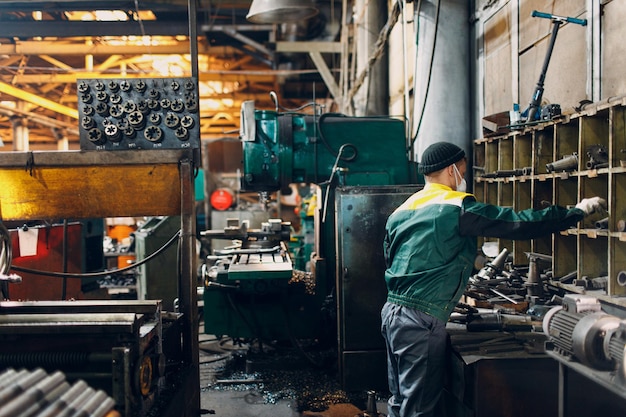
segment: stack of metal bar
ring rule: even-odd
[[[119,413],[114,411],[115,401],[102,390],[95,390],[87,385],[83,380],[78,380],[72,386],[67,382],[64,374],[59,371],[49,374],[40,368],[30,371],[24,369],[17,371],[9,367],[0,374],[0,417],[20,416],[25,417],[46,417],[50,416],[79,417],[119,417]]]

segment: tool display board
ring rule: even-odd
[[[198,148],[200,143],[199,108],[197,78],[154,78],[146,79],[77,79],[80,146],[81,150],[171,149]]]

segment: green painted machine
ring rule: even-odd
[[[215,265],[206,268],[204,299],[205,332],[209,334],[226,335],[236,338],[263,338],[273,340],[311,339],[336,341],[341,307],[337,290],[345,271],[340,271],[341,259],[337,257],[337,247],[341,234],[351,231],[337,229],[336,196],[346,188],[354,193],[404,184],[416,184],[415,164],[409,160],[404,121],[389,117],[349,117],[339,114],[305,114],[289,111],[255,110],[253,102],[245,102],[241,114],[241,136],[243,151],[242,191],[257,191],[262,202],[268,202],[272,193],[289,188],[289,184],[317,184],[314,212],[314,241],[308,270],[299,270],[286,262],[289,238],[285,233],[289,226],[277,219],[274,224],[263,225],[262,230],[246,230],[245,225],[232,225],[241,244],[227,253],[216,253],[211,259]],[[366,212],[343,213],[367,219],[363,227],[383,228],[388,213],[374,207]],[[377,238],[369,243],[373,253],[362,253],[364,263],[375,259],[382,269],[382,241]],[[228,239],[234,235],[231,230],[204,232],[211,237]],[[379,294],[371,310],[379,310],[386,294]],[[380,270],[365,279],[383,280]],[[255,255],[254,262],[240,255]],[[379,334],[376,323],[372,323],[375,334]]]

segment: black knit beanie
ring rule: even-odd
[[[421,161],[418,166],[418,172],[426,175],[440,170],[457,162],[466,156],[463,149],[453,143],[445,142],[437,142],[428,146],[424,151],[421,158]]]

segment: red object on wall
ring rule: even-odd
[[[35,226],[30,229],[38,229],[36,254],[31,256],[22,256],[18,231],[14,229],[10,231],[12,245],[13,265],[31,269],[49,272],[63,272],[63,225],[54,225],[52,226]],[[46,300],[63,300],[63,278],[15,271],[10,271],[22,276],[22,283],[9,283],[9,297],[11,301]],[[81,230],[82,224],[68,224],[67,237],[67,268],[65,272],[76,273],[81,273],[82,245]],[[66,292],[65,299],[81,299],[81,278],[66,278]]]

